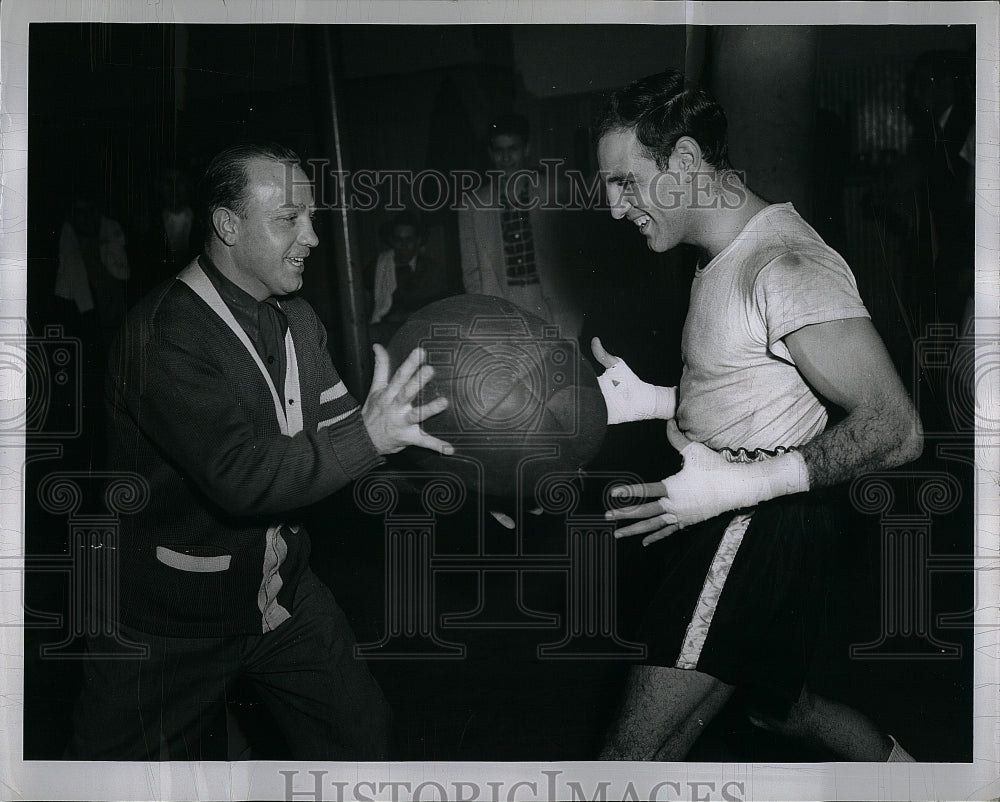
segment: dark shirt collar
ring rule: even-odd
[[[501,208],[526,213],[533,198],[537,196],[538,190],[537,185],[523,180],[518,182],[517,190],[513,197],[514,202],[512,203],[503,190],[506,185],[506,177],[501,177],[497,186],[499,204]]]
[[[267,305],[279,313],[282,320],[286,317],[277,299],[272,295],[260,302],[221,273],[208,256],[203,253],[198,258],[199,263],[231,312],[252,341],[256,342],[259,338],[261,305]]]

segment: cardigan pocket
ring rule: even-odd
[[[196,573],[212,573],[225,571],[229,569],[231,561],[231,555],[202,556],[180,552],[163,546],[156,546],[156,557],[158,561],[172,568],[182,571]]]

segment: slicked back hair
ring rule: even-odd
[[[490,122],[488,130],[488,143],[492,146],[494,139],[499,136],[504,135],[520,136],[523,145],[527,145],[530,133],[530,122],[524,115],[513,112],[508,112],[495,118]]]
[[[598,126],[598,139],[611,132],[632,131],[650,159],[662,170],[666,168],[669,157],[679,139],[685,136],[692,138],[700,145],[703,158],[715,168],[721,170],[731,169],[728,156],[727,121],[722,107],[705,91],[698,87],[685,88],[684,74],[673,69],[637,80],[612,94]]]
[[[265,159],[291,165],[298,165],[301,161],[297,153],[284,145],[272,142],[241,143],[227,148],[214,156],[206,169],[199,186],[199,195],[205,227],[206,239],[210,240],[214,229],[211,217],[217,208],[228,208],[241,217],[245,215],[248,200],[246,190],[249,182],[248,165],[253,159]]]

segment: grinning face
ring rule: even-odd
[[[242,216],[232,215],[232,235],[228,243],[236,275],[232,280],[258,300],[288,294],[301,289],[305,258],[319,242],[311,222],[315,207],[311,185],[301,168],[262,158],[255,158],[247,164],[246,210]]]
[[[520,135],[514,134],[499,134],[491,138],[489,152],[495,168],[501,171],[508,176],[524,167],[528,151],[528,147]]]
[[[690,226],[690,193],[676,148],[670,157],[667,170],[662,170],[649,158],[631,130],[611,131],[602,137],[598,145],[599,166],[605,181],[612,215],[615,219],[626,219],[636,225],[645,238],[650,251],[664,252],[687,240]]]

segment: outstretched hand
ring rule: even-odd
[[[445,454],[452,454],[455,450],[450,444],[424,432],[419,423],[445,410],[448,403],[445,398],[439,397],[422,406],[414,406],[413,401],[433,374],[433,368],[422,364],[425,357],[423,349],[415,347],[389,380],[389,357],[383,345],[375,344],[373,348],[375,356],[374,374],[369,392],[361,411],[362,418],[378,453],[383,454],[395,453],[410,445],[426,448]]]
[[[800,453],[792,452],[753,464],[736,464],[728,462],[723,456],[704,445],[690,440],[680,432],[673,419],[667,423],[667,439],[681,455],[683,462],[681,471],[659,482],[616,487],[611,496],[619,498],[656,498],[651,502],[610,510],[605,514],[608,520],[638,519],[634,523],[617,530],[615,537],[644,534],[643,545],[648,545],[688,526],[707,520],[723,513],[752,506],[775,497],[808,490],[808,472]]]
[[[597,378],[607,408],[609,425],[648,419],[669,419],[674,417],[676,409],[676,388],[653,385],[640,379],[622,358],[607,353],[598,337],[594,337],[591,342],[592,351],[595,358],[606,370]]]

